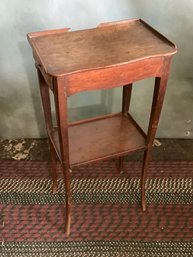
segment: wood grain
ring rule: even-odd
[[[40,56],[41,62],[46,72],[54,76],[60,76],[66,74],[88,70],[98,69],[131,62],[134,60],[144,59],[150,57],[171,55],[176,52],[174,45],[164,37],[162,37],[143,22],[140,20],[128,20],[127,22],[115,24],[111,26],[105,26],[79,31],[66,32],[61,31],[53,33],[43,32],[38,36],[34,36],[34,34],[28,33],[28,38],[37,55]]]

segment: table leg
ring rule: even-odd
[[[160,116],[164,98],[168,79],[168,76],[170,64],[170,58],[168,58],[167,60],[166,58],[164,65],[162,75],[161,77],[156,77],[155,80],[155,84],[153,98],[151,112],[148,130],[147,137],[147,144],[148,148],[147,149],[144,153],[143,165],[142,169],[141,182],[141,200],[142,210],[144,211],[146,210],[145,191],[145,187],[147,175],[148,163],[150,159],[152,149],[153,141],[155,137]]]
[[[69,154],[68,129],[67,100],[67,95],[65,91],[64,83],[63,79],[57,78],[54,86],[54,90],[55,102],[57,118],[60,149],[61,154],[62,168],[64,179],[65,189],[66,203],[65,224],[65,232],[67,236],[70,234],[71,212],[71,202],[70,181],[70,171],[71,171],[70,167]]]
[[[128,84],[128,85],[123,86],[122,103],[122,113],[123,115],[127,115],[129,110],[130,103],[131,97],[132,88],[132,84]],[[117,168],[119,172],[119,173],[123,173],[123,165],[124,157],[122,156],[118,158],[118,163]]]
[[[54,195],[57,191],[57,162],[55,150],[49,138],[50,151],[51,153],[51,167],[52,177],[52,181],[53,185],[52,186],[52,191]]]
[[[122,104],[122,113],[125,115],[127,115],[129,110],[130,103],[132,90],[132,84],[128,84],[128,85],[123,86]]]
[[[53,126],[52,121],[51,108],[49,92],[49,88],[46,82],[39,69],[37,69],[38,75],[39,84],[40,88],[40,91],[42,102],[44,113],[45,120],[47,132],[49,136]],[[55,193],[57,190],[57,167],[55,150],[53,148],[52,143],[48,138],[49,142],[51,157],[51,173],[53,184],[52,188],[52,192]]]

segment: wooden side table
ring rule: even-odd
[[[70,32],[66,29],[29,33],[28,40],[31,45],[38,73],[39,83],[51,153],[52,161],[53,191],[55,193],[57,189],[56,156],[58,157],[61,163],[63,170],[66,194],[66,220],[65,231],[68,236],[70,232],[71,210],[70,172],[73,167],[86,164],[100,160],[105,160],[114,157],[118,158],[121,167],[124,155],[133,152],[140,151],[144,151],[144,156],[141,180],[141,197],[142,209],[146,210],[145,195],[145,186],[148,162],[150,157],[153,143],[157,128],[167,83],[171,58],[176,53],[176,49],[175,45],[143,21],[140,19],[133,19],[116,22],[101,24],[97,28]],[[72,95],[84,91],[102,89],[108,89],[123,86],[122,113],[116,113],[71,123],[68,122],[67,107],[67,98]],[[150,77],[155,77],[155,86],[149,123],[148,131],[146,135],[128,112],[131,97],[132,83],[138,80],[144,79]],[[55,106],[57,118],[57,127],[53,127],[49,94],[49,89],[53,92],[55,101]]]

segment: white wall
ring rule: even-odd
[[[193,31],[192,27],[193,19],[193,2],[187,0],[183,1],[149,0],[102,0],[32,0],[8,0],[10,1],[1,0],[0,5],[0,15],[1,19],[0,26],[1,37],[0,44],[0,62],[1,66],[0,73],[0,137],[5,138],[36,137],[41,137],[45,136],[44,124],[35,67],[30,47],[26,38],[26,33],[33,31],[37,31],[56,28],[69,27],[74,30],[85,28],[94,27],[101,22],[137,17],[141,17],[163,33],[170,39],[176,43],[178,47],[178,54],[174,57],[170,79],[162,116],[157,136],[162,137],[166,137],[193,138],[192,128],[193,120],[192,114],[193,106],[193,71]],[[105,102],[108,106],[107,110],[117,111],[120,107],[120,100],[121,92],[119,88],[110,92],[101,92],[87,93],[74,96],[68,101],[71,108],[70,119],[80,118],[102,112],[101,108],[104,108]],[[152,86],[152,80],[148,80],[135,84],[132,102],[132,112],[135,117],[142,122],[142,127],[146,127],[148,112],[150,105]],[[89,104],[91,108],[82,108]],[[98,106],[101,102],[102,106]]]

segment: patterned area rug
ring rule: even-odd
[[[70,256],[74,257],[93,256],[130,256],[134,257],[173,256],[193,256],[193,162],[154,162],[150,163],[147,185],[147,196],[148,208],[146,212],[142,212],[140,206],[139,179],[142,165],[138,162],[131,162],[125,163],[123,174],[118,174],[114,162],[103,162],[93,165],[89,165],[73,170],[71,187],[73,199],[73,209],[71,233],[67,239],[64,234],[64,206],[65,198],[61,170],[59,165],[58,191],[54,196],[51,191],[51,181],[49,175],[50,166],[48,162],[23,161],[0,161],[0,257],[6,257],[10,256],[27,257],[43,256],[48,257]]]

